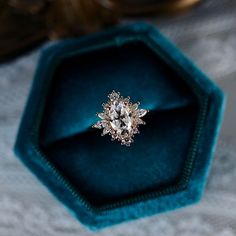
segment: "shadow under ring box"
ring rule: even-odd
[[[29,98],[20,127],[15,147],[17,155],[63,204],[68,207],[76,218],[90,229],[95,230],[122,222],[172,210],[197,202],[201,197],[206,180],[222,118],[224,103],[224,96],[220,89],[215,85],[174,46],[152,26],[140,23],[114,28],[107,31],[76,39],[62,41],[43,50],[38,66]],[[151,111],[144,117],[146,125],[140,127],[140,131],[131,147],[121,146],[119,142],[111,142],[109,136],[100,137],[101,132],[90,127],[99,120],[95,113],[102,110],[101,104],[107,100],[107,95],[113,90],[118,91],[124,96],[130,96],[132,102],[140,101],[141,107]]]

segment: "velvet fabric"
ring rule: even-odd
[[[222,118],[224,103],[224,96],[220,89],[214,84],[176,48],[153,27],[146,24],[139,23],[128,26],[123,26],[79,39],[63,41],[44,50],[40,59],[32,88],[19,131],[15,147],[16,153],[22,160],[63,204],[67,206],[80,221],[92,230],[98,229],[125,221],[171,210],[197,202],[201,197],[206,180]],[[107,95],[113,90],[119,91],[123,96],[130,96],[133,102],[140,101],[141,107],[151,110],[144,118],[147,124],[140,127],[140,134],[135,137],[135,142],[129,147],[122,146],[117,142],[111,142],[109,137],[100,137],[100,131],[90,128],[97,120],[96,113],[102,110],[101,104],[107,100]]]

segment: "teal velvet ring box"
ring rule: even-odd
[[[15,145],[16,154],[62,203],[68,207],[76,218],[91,229],[95,230],[125,221],[175,209],[197,202],[201,197],[211,161],[222,117],[224,96],[220,89],[215,85],[177,49],[153,27],[145,24],[135,24],[128,26],[123,26],[90,36],[60,42],[44,50],[41,57]],[[113,89],[120,92],[124,96],[130,96],[133,102],[140,101],[142,107],[151,110],[145,117],[146,125],[142,126],[131,147],[122,146],[117,142],[111,142],[109,137],[100,137],[100,131],[90,127],[97,121],[96,113],[102,109],[101,104],[107,100],[107,96]]]

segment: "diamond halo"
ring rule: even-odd
[[[102,104],[104,111],[96,115],[101,119],[95,124],[91,127],[99,129],[103,129],[101,136],[103,136],[107,134],[111,136],[111,141],[116,140],[120,141],[122,145],[130,146],[131,143],[134,142],[133,138],[135,134],[139,134],[139,125],[144,125],[145,123],[141,118],[145,116],[149,111],[145,109],[139,109],[140,102],[134,103],[130,103],[130,97],[123,98],[120,93],[113,90],[108,96],[109,100],[108,99],[107,103]]]

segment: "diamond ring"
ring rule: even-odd
[[[139,133],[139,125],[144,125],[145,123],[141,118],[147,114],[148,110],[144,109],[139,109],[140,102],[134,103],[130,103],[130,97],[125,98],[119,94],[121,93],[113,91],[108,96],[109,99],[106,103],[102,104],[104,111],[96,115],[101,119],[95,124],[91,127],[99,129],[103,129],[101,136],[103,136],[107,134],[111,136],[112,140],[118,140],[123,145],[129,146],[134,141],[133,139],[134,135]]]

